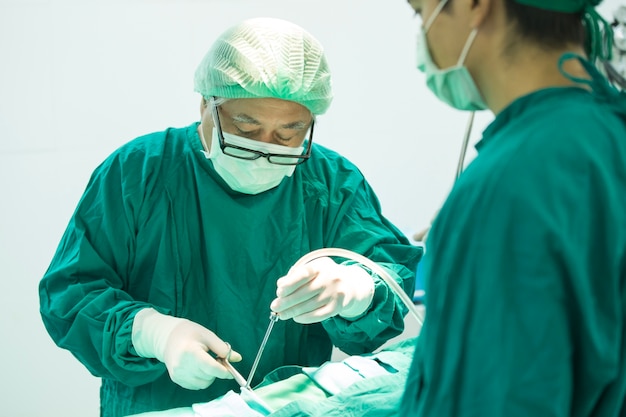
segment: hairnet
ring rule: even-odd
[[[584,25],[587,33],[585,43],[585,47],[592,62],[599,58],[603,60],[607,60],[611,58],[612,53],[613,33],[611,25],[595,10],[595,6],[600,4],[603,0],[513,0],[517,3],[542,9],[551,11],[567,13],[575,13],[582,12]]]
[[[521,4],[547,10],[568,13],[582,12],[587,7],[594,7],[601,3],[602,0],[513,0],[516,2]]]
[[[332,100],[331,75],[321,43],[302,28],[288,21],[272,18],[256,18],[244,21],[226,30],[214,43],[198,67],[195,73],[195,90],[207,98],[214,96],[234,99],[239,98],[277,98],[296,102],[306,107],[314,114],[323,114],[328,108]]]

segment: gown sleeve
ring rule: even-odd
[[[165,371],[164,365],[154,359],[147,359],[137,356],[131,344],[131,333],[134,316],[140,309],[150,305],[134,300],[125,290],[128,286],[126,273],[132,266],[135,241],[134,237],[136,204],[140,175],[126,175],[127,180],[122,179],[122,166],[118,157],[112,156],[95,170],[68,225],[50,265],[39,285],[40,311],[45,326],[55,343],[60,347],[68,350],[87,367],[94,376],[125,381],[129,385],[143,384],[155,379]]]
[[[375,262],[387,271],[412,300],[414,291],[417,264],[422,255],[422,248],[411,244],[405,236],[388,220],[383,215],[378,198],[360,172],[342,172],[338,169],[336,181],[344,184],[340,191],[331,194],[329,205],[329,225],[325,247],[344,248],[360,254]],[[374,276],[375,290],[371,306],[363,315],[348,320],[338,315],[322,322],[334,345],[346,353],[354,355],[373,351],[388,340],[402,333],[404,329],[404,318],[408,310],[402,301],[380,277]]]

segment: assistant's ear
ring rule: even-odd
[[[489,18],[493,11],[494,3],[497,1],[505,1],[503,0],[473,0],[470,19],[470,24],[473,29],[478,28],[483,25],[485,21]]]
[[[208,103],[206,99],[203,97],[201,101],[200,110],[200,114],[202,117],[205,111],[206,111],[208,107]]]

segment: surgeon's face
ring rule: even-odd
[[[469,16],[463,6],[465,2],[457,0],[448,0],[442,10],[437,13],[438,5],[447,0],[408,0],[408,2],[415,12],[421,16],[422,24],[430,26],[424,28],[431,56],[435,64],[440,68],[448,68],[456,65],[466,41],[471,31],[467,23]]]
[[[218,111],[221,127],[224,132],[263,142],[292,147],[298,147],[302,145],[313,119],[311,112],[306,107],[294,102],[272,98],[246,98],[244,99],[231,99],[218,106]],[[211,109],[206,105],[202,112],[203,124],[211,118]],[[213,125],[212,121],[206,125],[212,129]],[[205,133],[206,137],[211,137],[211,131]]]

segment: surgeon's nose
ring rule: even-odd
[[[269,131],[264,131],[258,135],[255,139],[260,142],[267,143],[274,143],[273,136],[273,132]]]

